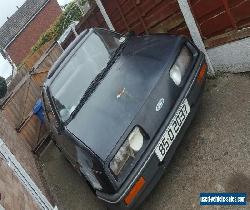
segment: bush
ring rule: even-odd
[[[6,95],[7,91],[7,84],[4,78],[0,76],[0,98],[2,98]]]
[[[66,7],[64,12],[60,15],[53,25],[43,34],[41,36],[36,44],[32,47],[32,51],[34,52],[38,50],[41,46],[48,42],[52,40],[56,40],[60,37],[73,21],[79,21],[82,15],[82,14],[79,8],[76,3],[76,0],[71,2],[66,6]],[[81,5],[84,5],[86,1],[87,0],[81,0]]]

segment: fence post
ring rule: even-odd
[[[228,0],[222,0],[224,6],[227,14],[229,18],[231,23],[235,30],[237,30],[237,26],[236,21],[231,12],[229,6]]]
[[[107,13],[106,12],[106,11],[101,1],[102,0],[95,0],[97,5],[99,8],[102,15],[103,16],[106,23],[109,28],[109,29],[114,31],[115,30],[113,25]]]
[[[213,76],[215,75],[214,69],[212,65],[212,63],[207,52],[203,41],[195,20],[192,13],[188,0],[177,0],[186,23],[191,35],[194,42],[197,46],[205,55],[209,70],[209,74]]]

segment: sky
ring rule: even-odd
[[[24,0],[1,0],[0,9],[0,27],[4,24],[7,19],[7,17],[9,17],[17,10],[17,6],[20,7],[26,1]],[[0,54],[0,76],[7,78],[7,77],[11,75],[11,67],[8,61],[4,60],[2,56]],[[72,0],[58,0],[58,2],[60,5],[64,5],[71,1]]]

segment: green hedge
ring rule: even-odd
[[[76,3],[76,0],[74,0],[68,4],[63,12],[58,18],[52,26],[43,34],[41,36],[36,44],[32,47],[32,51],[34,52],[38,50],[41,46],[48,42],[52,40],[57,40],[69,26],[73,21],[79,21],[82,15],[82,14],[79,8]],[[86,1],[87,0],[79,0],[81,1],[81,5],[84,5]]]
[[[0,100],[2,98],[6,95],[7,91],[7,87],[6,80],[2,77],[0,75]]]

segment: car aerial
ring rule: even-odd
[[[86,30],[79,35],[62,54],[50,71],[44,86],[44,96],[45,104],[50,104],[46,109],[50,122],[55,133],[55,141],[57,145],[74,167],[85,179],[96,196],[106,203],[107,207],[111,209],[135,209],[146,197],[154,187],[162,176],[174,153],[197,110],[206,79],[207,67],[203,53],[187,38],[183,36],[160,34],[139,36],[132,33],[125,35],[104,29],[93,28]]]

